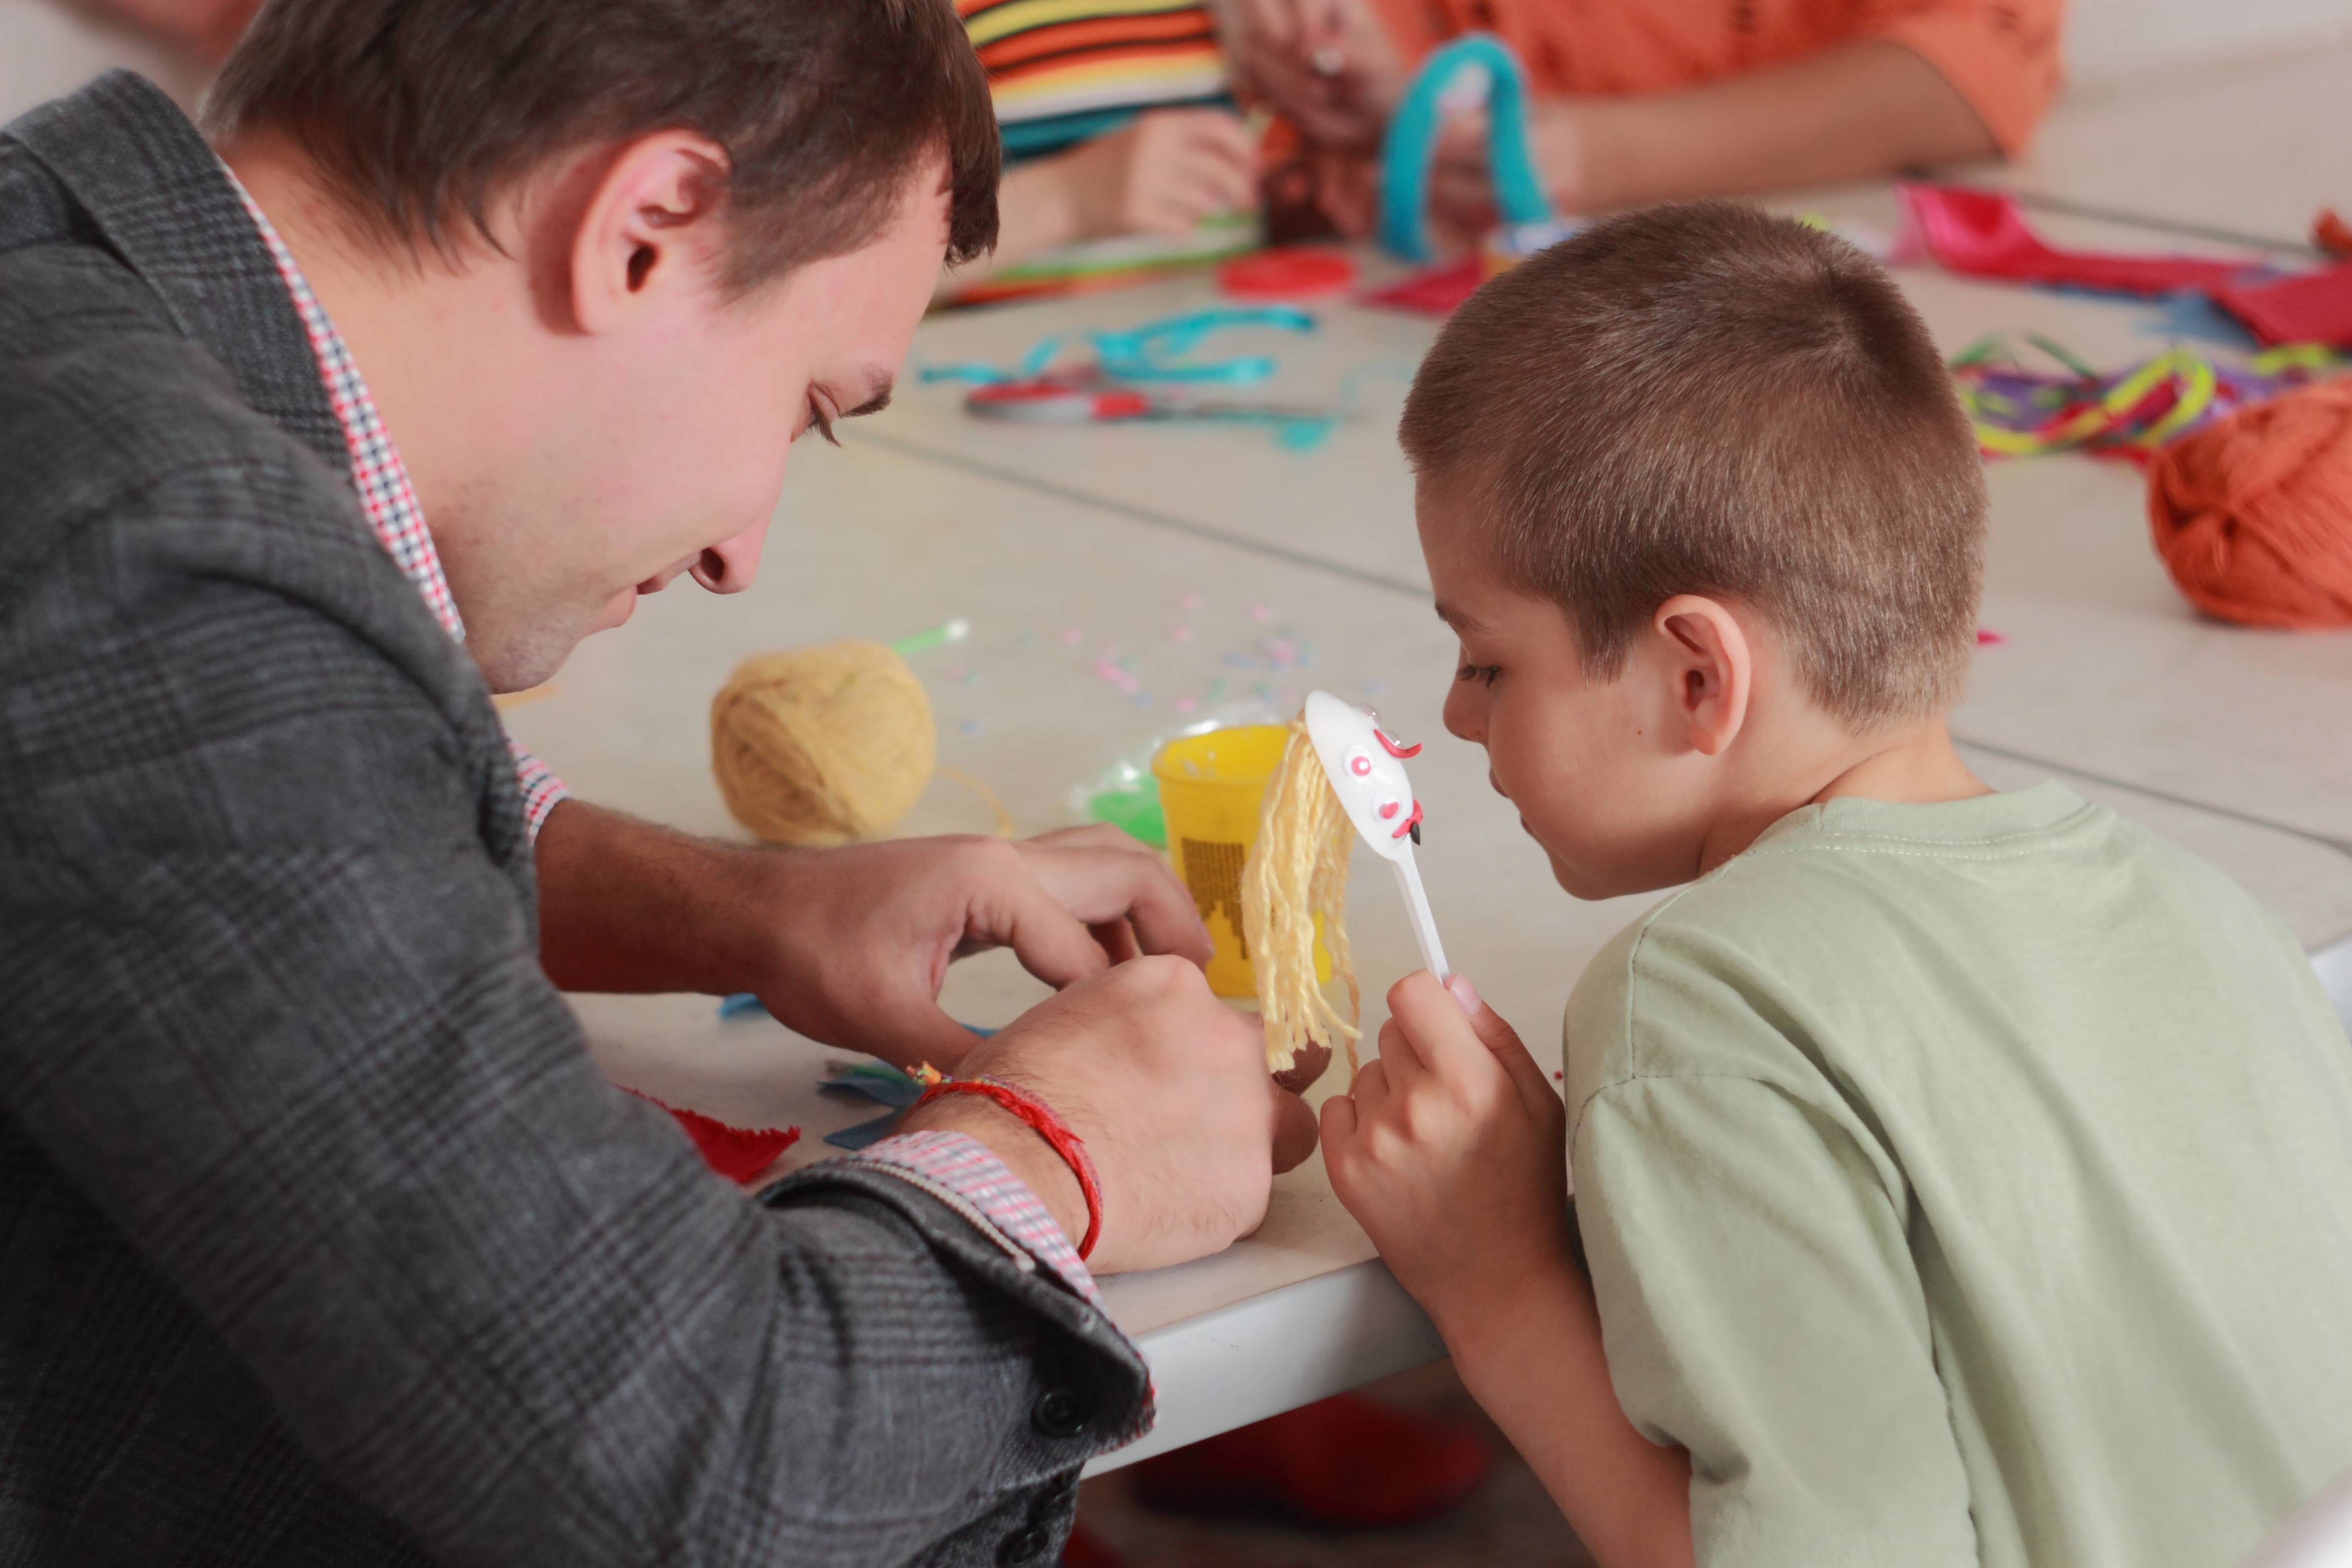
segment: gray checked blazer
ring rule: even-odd
[[[1144,1422],[1145,1369],[1100,1312],[918,1188],[872,1170],[822,1165],[751,1201],[708,1173],[667,1119],[604,1082],[536,960],[533,868],[509,759],[482,680],[368,531],[301,322],[231,184],[195,130],[147,82],[118,73],[0,132],[0,1564],[163,1565],[1051,1563],[1067,1531],[1078,1465]]]

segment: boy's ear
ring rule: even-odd
[[[688,132],[668,130],[621,145],[584,195],[570,236],[567,277],[573,329],[590,334],[611,331],[658,293],[680,286],[709,287],[709,274],[724,244],[727,154],[716,142]]]
[[[1753,686],[1753,648],[1738,620],[1722,602],[1698,595],[1679,595],[1662,604],[1653,618],[1654,632],[1662,639],[1664,662],[1673,679],[1672,711],[1692,750],[1707,756],[1722,755],[1743,728]]]

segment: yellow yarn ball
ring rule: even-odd
[[[764,840],[795,846],[835,845],[876,837],[899,821],[923,794],[934,769],[936,730],[925,690],[902,658],[889,648],[871,642],[847,641],[750,658],[738,668],[712,702],[713,771],[732,816]]]

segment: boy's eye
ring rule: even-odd
[[[1500,672],[1499,666],[1491,665],[1480,666],[1465,663],[1457,672],[1457,679],[1466,682],[1475,679],[1490,687],[1498,677]]]

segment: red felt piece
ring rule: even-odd
[[[1360,297],[1360,302],[1439,316],[1449,315],[1484,282],[1484,264],[1475,256],[1454,264],[1418,273],[1396,284],[1369,291]]]
[[[2348,224],[2332,209],[2323,208],[2315,219],[2313,239],[2314,245],[2329,255],[2352,258],[2352,224]]]
[[[1260,300],[1294,300],[1322,297],[1344,291],[1353,285],[1357,272],[1353,262],[1343,253],[1315,247],[1284,247],[1236,258],[1223,264],[1218,270],[1219,286],[1229,297]]]
[[[2221,290],[2252,269],[2252,264],[2241,261],[2174,256],[2126,256],[2062,250],[2046,244],[2028,227],[2014,200],[1999,193],[1907,184],[1900,189],[1913,227],[1933,258],[1948,269],[1968,275],[2045,284],[2066,285],[2152,296],[2189,289]]]
[[[669,1113],[684,1130],[708,1164],[717,1173],[738,1184],[750,1181],[765,1170],[801,1136],[799,1127],[751,1130],[737,1128],[689,1110],[669,1106],[653,1097],[638,1095]]]
[[[1467,1500],[1492,1473],[1496,1457],[1481,1432],[1459,1418],[1396,1409],[1354,1394],[1341,1394],[1139,1462],[1132,1469],[1137,1498],[1149,1508],[1222,1517],[1269,1509],[1327,1528],[1350,1530],[1402,1528],[1441,1517]]]
[[[2243,287],[2222,288],[2212,292],[2216,303],[2243,323],[2265,344],[2315,342],[2352,351],[2352,261],[2331,268],[2285,279]]]

